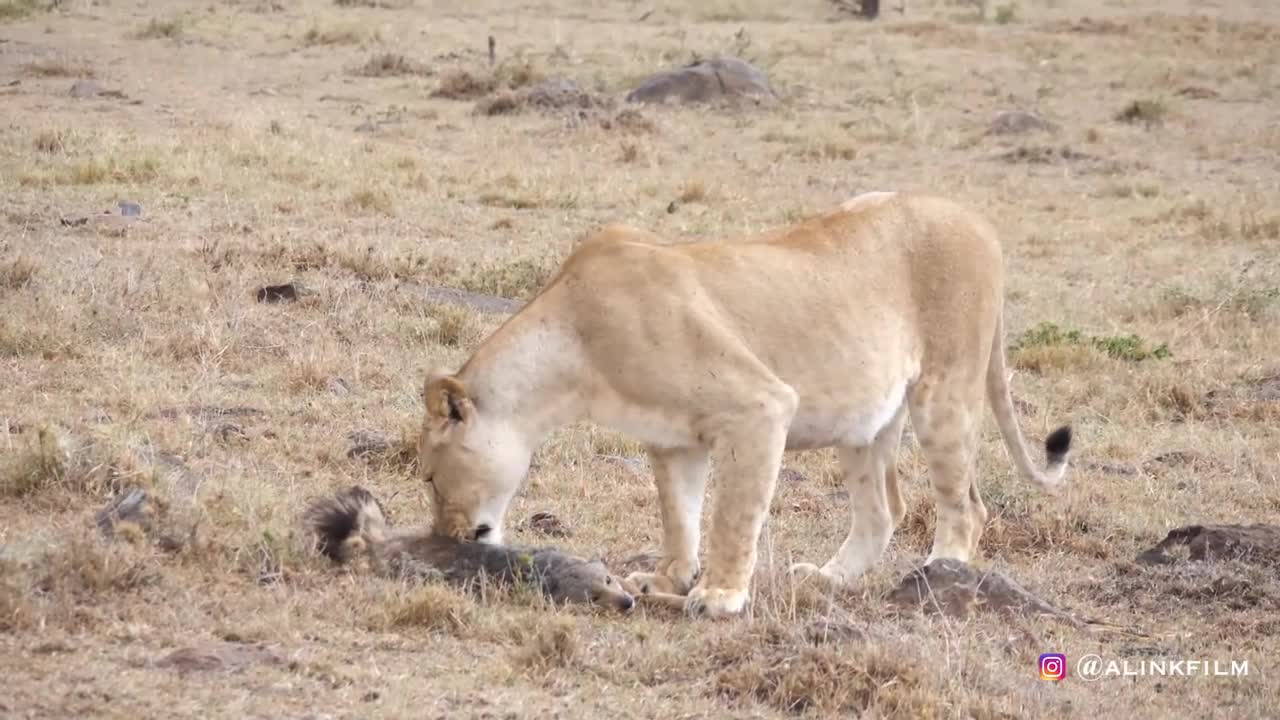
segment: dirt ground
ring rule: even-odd
[[[1276,2],[914,1],[865,23],[827,2],[564,0],[156,0],[0,0],[0,674],[3,717],[519,718],[552,717],[1268,717],[1280,692],[1280,580],[1257,558],[1143,565],[1133,559],[1180,524],[1280,522],[1280,15]],[[927,554],[933,519],[925,468],[909,440],[899,460],[909,511],[882,564],[853,589],[833,594],[787,583],[791,561],[825,562],[847,532],[847,503],[831,452],[790,453],[765,535],[749,614],[733,621],[693,621],[654,611],[551,610],[526,597],[472,597],[449,588],[408,586],[325,564],[297,523],[308,500],[358,481],[377,492],[399,524],[427,521],[427,497],[397,451],[420,417],[419,387],[429,366],[457,364],[502,319],[500,302],[479,311],[442,302],[438,286],[521,300],[535,291],[583,233],[602,222],[627,221],[670,237],[741,235],[794,221],[866,190],[944,193],[985,211],[1003,232],[1013,381],[1025,432],[1034,439],[1069,421],[1077,438],[1067,490],[1048,498],[1017,477],[989,419],[978,463],[990,518],[980,560],[1065,611],[1120,628],[980,611],[961,618],[895,610],[884,597]],[[516,530],[511,539],[600,555],[619,569],[660,540],[656,496],[642,451],[624,437],[587,425],[563,429],[542,448],[508,523],[550,511],[571,534]],[[620,99],[649,74],[723,52],[748,60],[767,73],[778,103],[628,108]],[[1082,682],[1073,662],[1089,652],[1113,659],[1248,660],[1247,677],[1124,677]],[[128,485],[147,487],[164,504],[155,524],[102,540],[94,514]],[[575,80],[582,96],[565,108],[527,102],[526,89],[555,76]],[[1066,680],[1039,680],[1037,659],[1048,651],[1067,654]],[[258,288],[296,281],[296,298],[260,303]],[[372,458],[347,452],[382,433],[391,449]]]

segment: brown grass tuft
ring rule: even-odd
[[[493,77],[485,75],[481,75],[462,68],[451,68],[441,74],[436,88],[432,91],[431,96],[457,100],[473,99],[486,95],[494,89],[496,83]]]
[[[24,19],[37,12],[47,10],[48,6],[42,4],[36,0],[0,0],[0,21],[10,21]]]
[[[441,74],[436,88],[432,92],[430,96],[458,100],[473,100],[500,90],[517,90],[540,81],[544,77],[541,71],[531,63],[526,61],[511,61],[500,64],[493,70],[473,70],[461,67],[452,67]],[[502,114],[500,111],[486,114]]]
[[[461,633],[472,624],[475,607],[474,603],[458,590],[441,585],[426,584],[393,594],[374,610],[373,627],[383,630],[417,628],[429,631],[450,634]]]
[[[32,283],[37,271],[37,266],[27,256],[17,256],[0,262],[0,291],[13,291],[27,288]]]
[[[428,76],[433,72],[429,66],[408,58],[401,54],[388,52],[373,55],[364,63],[354,70],[354,74],[367,77],[391,77],[411,75]]]
[[[1133,124],[1141,123],[1149,128],[1163,123],[1168,114],[1168,107],[1163,101],[1155,99],[1140,99],[1131,102],[1115,115],[1115,119],[1121,122]]]
[[[390,194],[383,189],[367,188],[353,192],[345,201],[345,205],[349,210],[381,213],[387,215],[393,214],[394,208],[393,202]]]
[[[559,262],[557,258],[545,256],[534,258],[521,258],[505,262],[484,262],[475,264],[460,276],[460,285],[464,289],[496,296],[520,299],[529,299],[549,281],[558,268]]]
[[[43,130],[36,135],[33,143],[36,149],[43,153],[52,154],[64,152],[66,149],[66,136],[62,131],[54,130]]]
[[[539,623],[536,629],[514,653],[513,659],[517,666],[537,670],[544,670],[571,666],[579,654],[578,629],[574,621],[570,618],[562,616],[553,616]]]
[[[165,20],[154,18],[133,34],[135,39],[164,39],[177,40],[182,38],[184,34],[184,25],[181,19],[175,18]]]
[[[343,25],[328,27],[316,26],[309,27],[302,39],[305,46],[359,45],[369,41],[378,42],[381,38],[377,32],[369,33],[357,26]]]
[[[680,203],[696,203],[705,202],[708,197],[708,191],[706,185],[700,180],[689,180],[682,188],[678,196]]]
[[[92,78],[96,76],[92,66],[86,63],[74,61],[63,58],[49,58],[23,65],[22,70],[27,76],[48,78],[57,77]]]
[[[874,646],[847,647],[825,644],[814,647],[791,627],[771,625],[757,631],[723,639],[710,647],[710,663],[715,670],[714,686],[717,693],[732,699],[753,699],[788,713],[816,712],[825,716],[846,715],[858,716],[873,710],[875,715],[909,714],[929,710],[929,694],[921,692],[918,670],[907,658],[893,655]]]

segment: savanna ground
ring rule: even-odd
[[[0,504],[0,713],[8,717],[782,717],[798,713],[908,717],[1261,717],[1275,712],[1280,596],[1274,572],[1233,562],[1189,570],[1135,566],[1133,557],[1182,523],[1280,521],[1280,165],[1280,10],[1271,2],[994,2],[991,6],[914,0],[865,24],[818,0],[666,2],[221,0],[181,2],[2,0],[0,4],[0,227],[0,442],[4,463]],[[825,562],[848,528],[833,452],[790,453],[763,541],[751,612],[737,621],[690,621],[659,612],[553,611],[524,596],[477,599],[451,589],[402,585],[322,563],[297,523],[307,501],[357,481],[375,490],[401,524],[427,521],[426,494],[393,447],[418,422],[424,370],[458,363],[502,317],[427,301],[428,285],[528,298],[584,232],[603,221],[628,221],[672,237],[738,235],[785,223],[878,188],[941,192],[984,210],[1002,229],[1007,256],[1010,339],[1022,425],[1033,440],[1070,421],[1078,439],[1067,491],[1050,499],[1017,478],[988,419],[979,464],[990,519],[982,557],[1061,608],[1134,628],[1140,635],[978,612],[966,620],[891,610],[879,598],[927,554],[933,518],[924,467],[909,440],[899,460],[910,510],[881,565],[853,590],[831,595],[784,580],[790,561]],[[562,539],[518,529],[510,537],[622,561],[657,547],[661,529],[642,450],[605,430],[584,426],[562,430],[543,447],[508,524],[550,510],[574,533]],[[774,107],[566,111],[477,114],[484,93],[564,74],[600,96],[620,96],[646,74],[723,51],[764,67],[784,101]],[[1039,681],[1035,661],[1046,653],[1251,661],[1249,677]],[[167,505],[162,542],[134,531],[103,541],[93,515],[127,485],[143,485]],[[987,132],[998,111],[1035,110],[1058,128],[1004,136]],[[394,452],[373,462],[346,453],[354,431],[389,432]],[[256,288],[296,279],[308,290],[294,303],[258,303]],[[75,223],[124,201],[142,206],[140,219]],[[68,89],[83,78],[106,93],[74,99]],[[824,622],[841,632],[826,643],[807,637]],[[496,37],[498,69],[488,67],[486,36]]]

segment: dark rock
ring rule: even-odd
[[[232,643],[218,643],[199,646],[188,646],[172,651],[156,662],[155,666],[172,668],[183,674],[197,671],[208,672],[240,672],[253,665],[266,664],[280,665],[284,662],[282,658],[269,648],[259,645],[243,645]]]
[[[118,525],[123,522],[134,523],[145,533],[152,531],[157,509],[146,490],[134,487],[127,490],[111,500],[108,504],[95,515],[95,524],[105,537],[112,538]]]
[[[298,299],[299,293],[297,285],[293,283],[286,283],[286,284],[266,286],[258,289],[256,294],[258,302],[269,303],[294,302]]]
[[[685,67],[656,74],[646,79],[626,96],[626,102],[647,103],[660,103],[674,101],[683,104],[703,104],[719,100],[745,99],[760,103],[773,103],[779,99],[763,72],[745,61],[731,57],[717,57],[697,61]]]
[[[635,475],[640,476],[645,475],[646,467],[644,463],[638,459],[618,455],[604,454],[598,454],[597,459],[623,468]]]
[[[1019,616],[1046,615],[1072,620],[1067,614],[1043,601],[997,570],[981,571],[966,563],[942,558],[908,574],[886,598],[890,603],[903,608],[919,608],[931,613],[940,612],[949,616],[967,617],[976,609],[992,610],[1002,614]]]
[[[804,632],[806,640],[815,645],[827,643],[856,642],[865,642],[868,634],[862,629],[845,622],[834,621],[829,619],[822,619],[810,623],[805,627]]]
[[[558,516],[546,511],[540,511],[531,515],[523,525],[521,529],[529,529],[544,535],[555,537],[571,537],[573,533]]]
[[[1253,393],[1256,400],[1262,402],[1275,402],[1280,403],[1280,373],[1265,377],[1253,383]]]
[[[1025,111],[1004,111],[997,114],[990,125],[989,133],[998,135],[1021,134],[1038,131],[1052,132],[1058,130],[1056,125],[1037,114]]]
[[[72,85],[69,91],[69,95],[74,98],[81,99],[94,97],[102,93],[102,88],[97,82],[87,79],[77,79]]]
[[[1163,541],[1139,555],[1136,562],[1149,565],[1176,563],[1169,551],[1175,547],[1187,546],[1189,561],[1205,562],[1226,560],[1280,567],[1280,527],[1261,523],[1249,525],[1191,525],[1171,530]]]
[[[784,468],[780,470],[778,477],[778,481],[782,483],[797,483],[806,481],[807,477],[799,471],[789,468]]]
[[[360,430],[349,433],[348,438],[352,445],[347,454],[351,459],[372,459],[386,456],[392,450],[393,442],[389,436],[381,432]]]
[[[248,436],[244,429],[237,425],[232,423],[223,423],[214,428],[213,434],[218,441],[225,444],[240,443],[248,440]]]

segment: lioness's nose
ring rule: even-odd
[[[478,525],[473,532],[473,540],[478,541],[489,535],[492,531],[492,527],[487,524]]]

